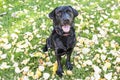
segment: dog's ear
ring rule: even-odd
[[[49,18],[54,19],[55,17],[55,12],[56,8],[51,12],[49,14]]]
[[[78,16],[78,11],[70,6],[68,6],[72,9],[74,16],[74,17]]]

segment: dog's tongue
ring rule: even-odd
[[[70,30],[70,25],[65,25],[63,26],[62,27],[63,31],[65,32],[69,32]]]

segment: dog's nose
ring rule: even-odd
[[[68,19],[64,19],[65,22],[68,22],[70,20]]]
[[[69,19],[64,19],[65,24],[66,23],[69,23]]]

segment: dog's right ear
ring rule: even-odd
[[[70,6],[69,6],[73,11],[74,17],[78,16],[78,11]]]
[[[51,12],[49,14],[49,18],[54,19],[55,17],[55,12],[56,8]]]

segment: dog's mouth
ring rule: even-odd
[[[68,32],[70,31],[70,25],[63,25],[62,28],[63,31],[67,33]]]

